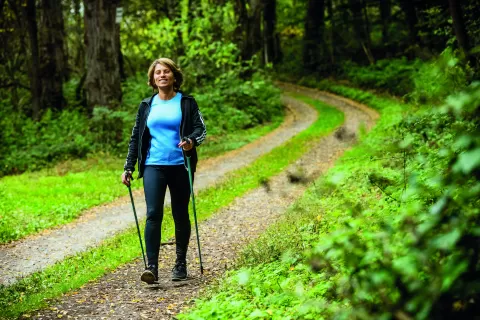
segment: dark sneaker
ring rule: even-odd
[[[141,277],[141,281],[145,282],[148,284],[152,284],[158,281],[158,270],[157,266],[153,265],[149,265],[142,274]]]
[[[172,270],[172,280],[175,281],[179,281],[186,280],[187,278],[187,271],[186,262],[182,261],[177,261],[173,269]]]

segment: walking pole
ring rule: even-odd
[[[188,173],[189,177],[190,189],[191,193],[193,210],[194,216],[195,226],[197,239],[197,243],[199,255],[200,267],[201,274],[203,275],[203,268],[200,243],[198,227],[196,214],[195,201],[193,186],[192,175],[190,161],[190,156],[186,156],[187,160]]]
[[[134,202],[130,185],[127,185],[128,188],[133,210],[136,223],[137,230],[140,244],[142,252],[143,259],[145,267],[145,269],[147,269],[147,265],[146,261],[145,256],[143,245],[140,232],[139,225],[135,208],[134,203]]]

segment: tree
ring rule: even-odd
[[[453,25],[454,30],[459,47],[463,53],[465,58],[469,61],[470,55],[470,51],[469,53],[470,48],[468,35],[466,31],[464,20],[463,18],[461,5],[459,1],[455,0],[449,0],[450,13],[452,17]],[[471,62],[473,63],[473,58]]]
[[[330,26],[329,39],[330,45],[329,47],[330,61],[332,65],[335,64],[335,25],[336,27],[335,20],[333,10],[333,0],[327,0],[327,8],[328,18],[330,21]]]
[[[73,64],[72,68],[73,72],[75,72],[79,75],[85,75],[85,50],[84,37],[83,22],[82,24],[83,17],[81,11],[81,0],[73,0],[72,3],[73,18],[75,22],[74,24],[73,33],[78,40],[74,41],[74,45],[72,49]],[[81,39],[83,41],[78,41]]]
[[[63,15],[61,1],[53,0],[41,0],[39,10],[39,22],[38,26],[39,40],[39,71],[41,75],[40,90],[40,105],[42,110],[50,108],[61,110],[66,103],[63,94],[63,83],[67,76],[67,57],[64,50],[64,36],[65,38]]]
[[[323,37],[324,29],[324,18],[325,0],[309,0],[308,3],[307,12],[305,18],[305,33],[303,41],[303,64],[306,71],[310,71],[318,69],[324,54],[324,41]]]
[[[123,13],[123,8],[119,7],[117,7],[116,10],[115,32],[115,44],[117,48],[118,57],[119,69],[120,77],[121,81],[127,80],[126,79],[126,75],[124,67],[124,62],[123,55],[121,50],[120,29],[120,24]],[[120,0],[119,0],[118,5],[120,6]]]
[[[280,50],[278,34],[276,34],[276,0],[266,0],[265,5],[263,12],[263,16],[264,46],[264,63],[275,63],[279,61],[281,56]]]
[[[262,47],[261,24],[262,12],[265,0],[236,0],[235,5],[235,11],[238,16],[237,21],[237,32],[236,30],[237,37],[241,42],[240,46],[242,61],[250,60]]]
[[[382,41],[383,45],[387,50],[389,53],[390,49],[390,43],[389,28],[391,21],[391,1],[389,0],[383,0],[379,2],[380,10],[380,15],[382,26]]]
[[[371,45],[369,29],[368,24],[368,16],[366,15],[366,11],[365,4],[363,0],[349,0],[350,9],[351,11],[354,30],[355,36],[360,46],[365,53],[370,63],[374,63],[373,56],[371,52]]]
[[[32,104],[32,114],[34,119],[39,119],[40,115],[41,103],[41,88],[39,68],[39,61],[38,38],[37,28],[36,7],[35,0],[27,0],[24,9],[24,13],[26,18],[30,47],[31,58],[29,62],[30,87]]]
[[[10,106],[16,106],[14,109],[32,116],[32,108],[30,102],[26,104],[29,108],[24,110],[24,104],[19,104],[21,93],[24,89],[31,92],[31,81],[29,81],[29,70],[25,68],[26,62],[30,62],[29,54],[28,35],[24,9],[23,11],[21,4],[16,1],[0,1],[0,46],[2,49],[0,53],[0,97],[10,99]],[[23,51],[18,49],[23,47]]]
[[[86,64],[87,72],[85,82],[87,105],[90,110],[96,105],[101,105],[113,108],[120,102],[122,97],[118,53],[118,48],[115,38],[116,23],[115,22],[116,10],[119,0],[84,0],[84,18],[85,32],[86,54]]]
[[[409,33],[409,43],[412,44],[418,44],[419,42],[417,26],[418,21],[415,6],[412,0],[400,0],[399,3],[405,15],[406,20]]]

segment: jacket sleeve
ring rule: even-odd
[[[195,146],[197,146],[201,144],[205,140],[207,133],[206,126],[204,122],[204,120],[196,102],[194,98],[193,100],[192,107],[192,113],[193,132],[189,135],[186,137],[193,140]]]
[[[134,126],[131,135],[128,148],[128,152],[124,166],[124,170],[134,172],[135,170],[135,165],[137,161],[138,156],[139,134],[139,130],[141,115],[141,110],[142,104],[140,104],[137,113]]]

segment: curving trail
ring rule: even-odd
[[[126,196],[114,202],[87,210],[82,216],[73,222],[55,229],[48,230],[36,235],[4,245],[0,245],[0,285],[9,285],[14,283],[19,279],[32,273],[43,269],[69,256],[82,252],[119,232],[131,227],[134,223],[133,215],[129,197]],[[199,191],[213,185],[221,180],[227,173],[240,168],[252,162],[259,157],[310,126],[316,117],[316,111],[305,105],[292,104],[287,96],[283,101],[287,106],[287,112],[285,121],[280,127],[263,137],[250,144],[219,157],[205,161],[200,161],[195,177],[195,190]],[[146,208],[143,190],[134,191],[136,209],[140,219],[145,218]],[[167,192],[166,204],[171,203]]]
[[[307,184],[293,184],[288,181],[287,173],[302,169],[308,182],[316,178],[332,166],[335,160],[355,142],[354,135],[362,124],[370,129],[378,117],[377,113],[365,106],[341,97],[327,93],[291,85],[279,84],[286,92],[297,92],[324,101],[345,113],[345,122],[342,130],[347,138],[336,139],[334,132],[321,140],[313,149],[282,173],[269,180],[268,191],[264,186],[251,191],[236,200],[229,206],[221,210],[199,226],[202,244],[202,252],[206,272],[204,276],[200,276],[196,259],[196,242],[192,239],[188,258],[189,264],[190,280],[179,283],[170,282],[170,270],[172,265],[160,264],[159,276],[160,280],[158,285],[148,286],[139,281],[139,275],[143,268],[143,261],[137,260],[121,267],[92,283],[87,284],[76,292],[69,293],[47,310],[41,310],[33,315],[36,319],[55,319],[59,316],[75,319],[140,319],[145,318],[170,319],[193,301],[203,287],[220,276],[228,268],[232,266],[237,253],[245,244],[253,239],[279,218],[294,201],[300,197],[307,187]],[[175,260],[174,245],[161,248],[161,260],[169,262]],[[293,110],[305,110],[310,108],[303,103],[287,97],[286,101]],[[240,151],[234,158],[241,158]]]

